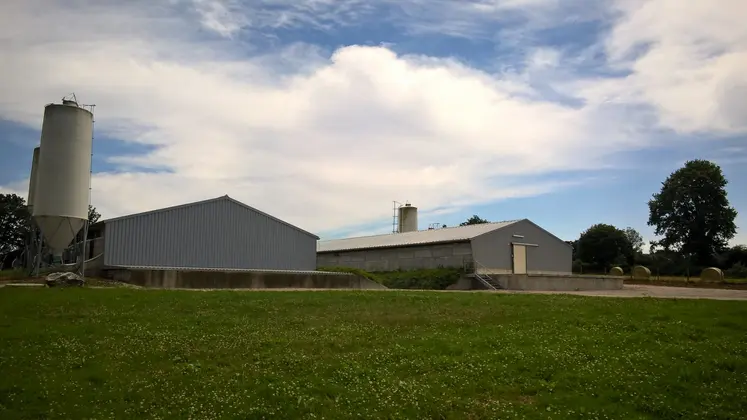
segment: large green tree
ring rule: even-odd
[[[632,257],[633,250],[624,231],[608,224],[595,224],[582,233],[577,242],[577,255],[580,260],[599,269],[607,270],[614,264],[621,264]]]
[[[483,219],[476,215],[472,215],[467,221],[460,223],[460,226],[465,226],[477,224],[491,223],[487,220]]]
[[[643,253],[644,241],[640,233],[631,227],[626,227],[623,231],[632,249],[636,256],[637,256]]]
[[[0,254],[15,250],[24,246],[24,242],[29,228],[29,216],[25,201],[23,198],[15,194],[0,194]]]
[[[664,249],[680,253],[690,258],[699,265],[711,265],[717,254],[725,250],[729,240],[736,235],[735,220],[738,212],[729,205],[726,189],[727,181],[718,165],[706,160],[693,160],[685,163],[683,167],[674,172],[663,182],[660,192],[655,194],[648,203],[650,213],[648,224],[655,227],[655,234],[662,238],[657,241]]]

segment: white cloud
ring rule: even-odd
[[[200,23],[206,28],[215,32],[224,37],[230,37],[250,23],[243,11],[240,2],[232,0],[192,0],[195,8],[200,17]]]
[[[641,95],[650,89],[668,94],[687,87],[662,83],[643,69],[635,82],[582,81],[580,93],[590,100],[585,107],[575,108],[540,100],[522,75],[487,74],[450,59],[416,56],[398,56],[384,47],[346,46],[329,55],[312,46],[297,44],[269,54],[242,59],[232,43],[198,41],[185,18],[130,6],[60,9],[48,6],[41,15],[33,2],[11,2],[12,18],[0,16],[0,59],[4,64],[0,87],[0,116],[39,128],[43,105],[74,90],[82,101],[96,103],[97,133],[157,147],[152,153],[114,160],[125,167],[167,168],[170,172],[96,173],[93,182],[93,202],[106,218],[226,194],[310,230],[320,231],[385,219],[391,213],[391,199],[408,199],[422,209],[467,205],[511,197],[535,195],[568,186],[560,181],[537,181],[517,186],[517,176],[546,174],[557,170],[593,168],[607,164],[602,158],[614,152],[646,145],[645,120],[625,112],[629,103],[644,100],[660,105],[663,120],[672,112],[694,126],[703,126],[699,112],[666,108],[666,101]],[[197,19],[205,26],[229,38],[246,25],[272,25],[221,12],[237,7],[228,3],[202,0]],[[299,23],[318,10],[327,11],[314,24],[354,16],[355,8],[320,0],[296,4],[285,17]],[[546,71],[564,60],[555,50],[537,50],[528,71]],[[553,2],[535,0],[527,2],[472,3],[475,8],[536,8]],[[601,93],[621,95],[621,86],[635,86],[637,92],[621,103],[604,103]],[[613,32],[609,48],[625,55],[626,42],[615,40],[629,23],[623,19],[619,32]],[[21,183],[4,187],[26,193]],[[734,119],[714,110],[714,117]],[[623,65],[633,67],[638,64],[623,60]],[[90,29],[101,28],[94,37]],[[71,24],[77,31],[64,31]]]
[[[661,126],[682,133],[714,133],[733,134],[747,132],[747,107],[743,99],[747,94],[747,22],[747,3],[740,0],[724,0],[716,4],[705,1],[693,1],[685,3],[675,0],[642,1],[638,0],[620,0],[615,3],[620,16],[605,43],[610,62],[618,69],[631,72],[623,79],[587,81],[580,93],[592,102],[609,101],[646,104],[653,108]]]
[[[509,44],[526,47],[536,41],[532,32],[564,25],[574,25],[579,23],[601,18],[607,14],[607,2],[588,0],[468,0],[461,1],[445,0],[411,0],[405,1],[391,0],[390,3],[401,9],[408,18],[398,22],[413,33],[444,34],[458,37],[492,39],[501,47]]]
[[[214,32],[221,36],[231,38],[241,31],[256,31],[269,28],[290,28],[303,27],[327,30],[331,29],[338,25],[348,25],[358,21],[361,17],[369,14],[378,4],[364,0],[253,0],[249,1],[233,0],[171,0],[177,2],[182,1],[191,6],[199,18],[200,24],[206,29]],[[387,2],[379,2],[379,6]]]

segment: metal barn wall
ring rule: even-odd
[[[497,273],[512,273],[512,242],[534,244],[539,246],[527,246],[527,271],[531,274],[568,274],[572,272],[572,249],[563,241],[525,219],[503,228],[471,239],[475,261],[486,268],[488,272]],[[512,237],[520,234],[523,238]]]
[[[462,267],[465,261],[471,261],[472,248],[469,242],[453,242],[425,245],[394,247],[319,253],[317,259],[317,267],[349,267],[363,269],[367,271],[388,271],[418,269],[422,268],[455,267]]]
[[[306,233],[228,200],[218,200],[106,222],[104,265],[109,266],[137,266],[301,270],[314,270],[316,265],[316,238]]]

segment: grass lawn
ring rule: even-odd
[[[27,277],[25,270],[19,269],[11,269],[7,270],[0,270],[0,280],[9,280],[22,279]]]
[[[310,418],[343,419],[429,418],[468,419],[472,418],[723,419],[747,418],[747,305],[743,302],[690,300],[620,299],[549,295],[512,295],[481,293],[409,292],[207,292],[124,289],[4,289],[0,292],[0,418],[131,419],[162,418]]]

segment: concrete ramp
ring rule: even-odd
[[[490,275],[500,283],[503,289],[510,290],[543,291],[579,291],[602,290],[618,290],[623,289],[624,277],[620,276],[616,277],[611,276],[559,275],[538,275],[531,274],[527,275]]]
[[[386,287],[373,281],[354,274],[312,271],[231,270],[209,269],[175,268],[114,267],[105,269],[104,276],[111,279],[149,288],[208,289],[369,289],[387,289]]]

